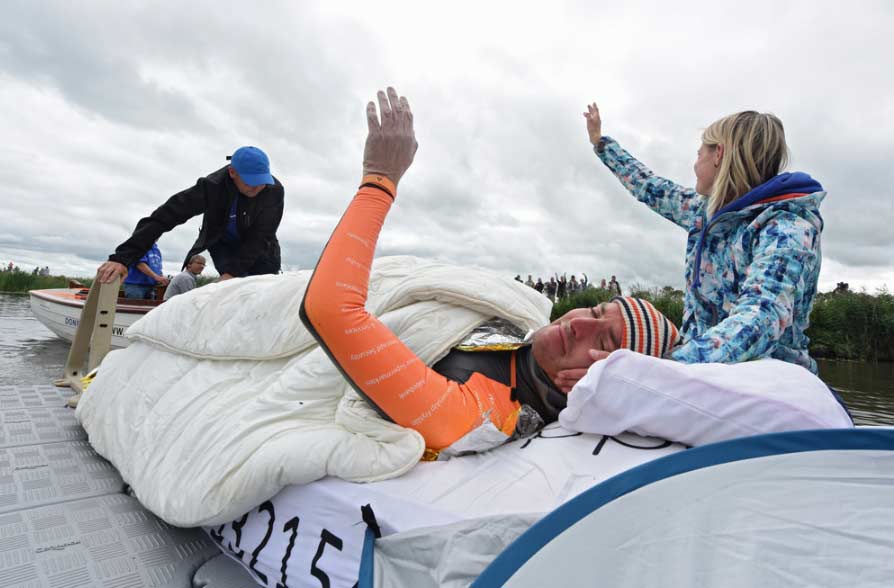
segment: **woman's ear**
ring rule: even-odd
[[[714,158],[714,168],[719,167],[720,164],[723,158],[724,152],[724,146],[721,144],[717,144],[713,154]]]

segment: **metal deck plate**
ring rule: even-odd
[[[25,409],[39,407],[63,407],[67,398],[73,394],[71,388],[60,388],[50,385],[36,385],[32,386],[0,386],[0,411],[12,409]]]
[[[220,553],[216,547],[199,529],[180,529],[169,526],[142,507],[136,499],[123,494],[113,494],[0,515],[0,587],[35,588],[71,588],[83,586],[111,588],[171,587],[190,588],[194,572],[205,562]]]
[[[88,436],[75,418],[73,410],[64,406],[50,407],[41,406],[32,408],[18,409],[9,409],[0,411],[0,448],[6,448],[64,441],[84,440]]]
[[[116,469],[94,451],[87,441],[73,441],[0,449],[0,514],[18,510],[107,494],[120,493],[125,485]]]
[[[0,449],[14,447],[86,439],[86,434],[75,418],[74,410],[65,406],[65,401],[73,392],[68,388],[59,388],[48,385],[36,386],[0,386]]]

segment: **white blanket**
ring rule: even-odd
[[[168,522],[180,526],[214,525],[233,520],[291,484],[303,484],[329,475],[352,481],[373,481],[398,476],[416,465],[425,447],[420,434],[385,421],[353,392],[301,323],[297,314],[310,271],[292,274],[239,279],[203,287],[171,299],[131,326],[126,335],[133,341],[128,348],[110,353],[102,363],[98,376],[80,402],[76,413],[96,450],[113,463],[144,505]],[[532,289],[493,272],[429,262],[410,257],[379,258],[374,265],[367,306],[430,366],[477,325],[497,315],[526,330],[539,328],[547,322],[550,302]]]
[[[569,394],[567,407],[559,414],[559,421],[566,429],[587,433],[613,435],[626,431],[694,446],[746,436],[806,429],[851,428],[853,424],[848,414],[821,380],[803,367],[773,359],[765,359],[735,364],[685,364],[639,354],[628,350],[617,350],[605,360],[595,363]]]

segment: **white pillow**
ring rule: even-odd
[[[775,359],[765,359],[736,364],[686,364],[644,355],[627,350],[617,350],[604,360],[595,363],[569,394],[567,407],[559,414],[559,422],[565,428],[586,433],[613,435],[628,431],[642,435],[659,437],[693,446],[751,435],[805,429],[850,428],[854,425],[848,414],[821,380],[804,368]]]

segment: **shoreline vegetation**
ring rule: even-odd
[[[810,337],[810,352],[814,358],[866,361],[894,361],[894,296],[885,287],[873,294],[851,291],[841,283],[834,291],[817,293],[811,316],[811,325],[806,334]],[[0,293],[23,294],[33,289],[66,288],[72,279],[88,286],[92,284],[92,278],[71,278],[64,276],[42,276],[23,271],[2,271],[0,275]],[[635,286],[626,294],[647,299],[677,325],[682,325],[683,292],[666,286],[662,288],[644,288]],[[611,294],[605,289],[592,287],[567,297],[553,305],[551,321],[574,308],[593,306],[611,299]],[[197,285],[201,286],[214,281],[214,277],[200,277]]]
[[[69,281],[75,281],[87,287],[92,286],[93,278],[61,276],[40,276],[26,271],[0,271],[0,294],[25,294],[31,290],[69,287]],[[202,286],[215,281],[218,276],[210,277],[200,276],[197,281],[197,286]]]

